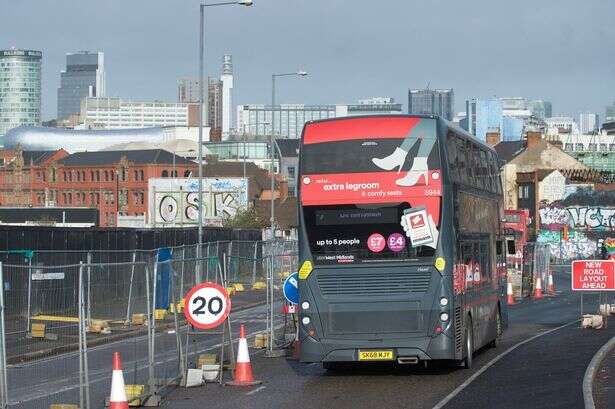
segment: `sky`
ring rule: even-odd
[[[509,1],[475,0],[254,0],[254,7],[232,6],[206,8],[205,45],[206,75],[220,75],[222,55],[227,51],[233,55],[235,74],[234,104],[269,103],[271,96],[271,74],[304,70],[310,74],[305,78],[288,77],[277,79],[276,103],[352,103],[361,98],[390,96],[407,106],[407,88],[454,88],[457,111],[462,111],[467,97],[519,96],[553,101],[553,114],[562,113],[577,116],[580,111],[597,112],[603,119],[606,106],[615,100],[615,2],[611,0],[521,0]],[[177,100],[177,78],[198,75],[199,0],[0,0],[0,49],[13,47],[43,51],[43,120],[54,118],[56,114],[57,91],[66,53],[83,50],[104,51],[107,75],[107,94],[137,100]]]

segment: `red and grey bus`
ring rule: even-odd
[[[302,135],[299,170],[299,272],[301,361],[322,362],[326,369],[342,362],[388,360],[403,364],[434,360],[453,360],[470,368],[474,351],[484,346],[495,345],[507,323],[504,275],[498,273],[497,266],[502,257],[501,222],[503,217],[502,194],[497,155],[493,149],[466,132],[435,116],[407,115],[381,115],[321,120],[306,123]]]

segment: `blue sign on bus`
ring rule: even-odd
[[[287,301],[293,304],[298,304],[299,300],[298,281],[298,273],[294,272],[287,277],[284,283],[283,288],[283,294]]]

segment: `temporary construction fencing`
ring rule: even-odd
[[[507,258],[507,267],[508,277],[512,283],[514,298],[520,298],[529,297],[533,292],[537,277],[540,278],[543,290],[545,289],[550,269],[550,255],[548,245],[542,243],[528,242],[523,246],[523,250],[519,250],[516,254],[512,255]]]
[[[267,356],[273,357],[285,354],[285,349],[297,338],[297,329],[296,314],[289,314],[284,306],[288,304],[283,294],[283,283],[289,275],[298,270],[298,247],[296,241],[284,240],[273,240],[265,243],[264,252],[264,258],[267,262],[266,267],[267,299],[268,308],[267,315]]]
[[[296,243],[269,244],[264,242],[205,242],[202,247],[184,246],[153,251],[77,252],[27,251],[0,253],[0,281],[3,285],[0,297],[0,409],[8,407],[47,409],[52,403],[74,403],[83,409],[103,407],[109,392],[113,352],[120,352],[123,359],[125,380],[142,402],[155,406],[169,386],[183,384],[189,362],[195,362],[202,351],[219,343],[219,338],[207,333],[189,341],[187,326],[183,318],[183,295],[198,282],[211,281],[232,289],[232,284],[249,288],[259,283],[267,283],[269,300],[279,302],[281,295],[281,280],[289,272],[296,271]],[[279,317],[271,301],[271,332],[274,316]],[[70,260],[70,264],[53,264],[57,260]]]

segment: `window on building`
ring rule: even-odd
[[[104,173],[104,179],[105,181],[109,181],[109,172],[105,170]]]
[[[567,151],[574,151],[574,145],[571,143],[566,143],[564,146],[564,150]]]
[[[168,177],[169,174],[167,170],[166,169],[162,171],[161,176],[162,177]]]
[[[69,192],[67,195],[67,203],[71,205],[72,205],[72,193]]]
[[[134,180],[136,181],[140,180],[139,177],[139,172],[136,170],[134,170]]]
[[[584,149],[583,143],[576,143],[575,146],[575,151],[583,151]]]
[[[529,185],[522,185],[518,187],[518,198],[521,199],[528,199],[529,197]]]
[[[139,170],[139,180],[143,181],[144,179],[144,172],[143,170]]]
[[[126,167],[121,167],[119,176],[121,181],[127,181],[128,177],[128,171]]]
[[[597,150],[597,144],[595,143],[589,143],[588,148],[589,151],[592,152],[596,152]]]
[[[608,145],[605,143],[601,143],[599,146],[599,151],[602,152],[607,152],[608,150]]]
[[[51,182],[55,183],[56,181],[56,170],[55,168],[51,168],[50,175]]]
[[[288,172],[289,178],[294,179],[295,177],[295,168],[294,166],[290,166],[287,168]]]

